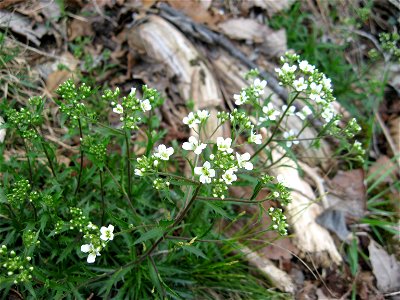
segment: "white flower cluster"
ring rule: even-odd
[[[102,97],[103,99],[108,100],[113,108],[113,112],[120,115],[120,121],[123,122],[123,128],[135,129],[137,125],[141,120],[141,113],[145,113],[153,109],[157,104],[159,96],[158,92],[154,89],[148,88],[145,84],[143,87],[143,95],[146,99],[138,99],[136,95],[136,89],[132,88],[128,96],[122,98],[121,103],[119,103],[118,98],[120,91],[117,87],[115,91],[107,90]]]
[[[315,67],[305,60],[300,60],[300,56],[293,54],[286,54],[286,56],[280,58],[283,63],[282,68],[276,68],[275,70],[278,74],[280,80],[280,84],[290,86],[295,91],[299,93],[303,93],[312,101],[311,105],[320,116],[328,123],[336,117],[335,112],[331,104],[335,99],[332,93],[332,87],[331,80],[322,73],[318,71]],[[306,106],[302,111],[295,113],[303,120],[312,113],[311,109]]]
[[[84,253],[88,253],[87,262],[90,263],[94,263],[97,256],[101,256],[100,252],[106,245],[106,243],[114,239],[114,226],[110,224],[108,227],[102,226],[100,229],[100,236],[93,234],[85,234],[84,238],[90,239],[90,243],[81,246],[81,251]],[[87,226],[89,230],[96,230],[97,226],[94,225],[90,222]]]
[[[188,116],[183,118],[183,123],[187,125],[188,125],[189,128],[195,128],[193,127],[197,124],[200,124],[204,122],[208,119],[210,115],[208,111],[206,110],[200,110],[195,113],[191,112],[190,112]]]
[[[267,81],[256,78],[253,83],[249,87],[245,88],[243,88],[239,94],[235,94],[233,97],[235,101],[235,104],[239,106],[247,103],[251,103],[255,101],[259,102],[259,97],[263,95],[264,94],[264,90],[267,84]]]
[[[168,161],[170,157],[174,153],[174,149],[171,147],[167,148],[164,144],[160,144],[156,149],[154,154],[148,157],[144,156],[137,158],[137,167],[134,171],[136,176],[144,176],[146,172],[154,172],[154,170],[157,170],[159,165],[161,161]]]

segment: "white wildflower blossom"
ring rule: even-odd
[[[158,152],[154,154],[154,156],[162,160],[166,160],[165,161],[169,160],[169,157],[174,153],[174,149],[171,147],[167,148],[164,144],[160,144],[162,145],[159,145],[157,150]]]
[[[200,179],[199,177],[200,182],[204,184],[207,183],[211,183],[211,178],[215,177],[215,170],[213,169],[211,169],[211,165],[207,160],[203,165],[202,167],[195,167],[194,172],[196,175],[200,175]]]
[[[304,77],[300,77],[299,79],[293,81],[293,85],[295,89],[297,92],[301,92],[307,89],[308,86],[304,79]]]
[[[287,105],[283,105],[282,108],[281,107],[283,113],[287,110],[286,114],[287,116],[294,115],[295,111],[295,107],[294,106],[290,106],[288,110],[287,111],[288,106]]]
[[[230,169],[226,171],[222,176],[222,178],[227,185],[233,184],[231,183],[237,180],[237,177],[235,173],[234,175],[234,170]]]
[[[144,175],[142,170],[138,169],[135,169],[134,172],[135,175],[138,176],[143,176]]]
[[[308,116],[312,114],[312,110],[307,106],[304,106],[301,111],[297,112],[296,114],[301,120],[305,120]]]
[[[233,98],[234,98],[236,106],[237,105],[241,105],[247,102],[248,98],[248,97],[245,91],[243,91],[239,94],[234,94]]]
[[[304,60],[300,62],[299,65],[300,70],[304,71],[302,72],[310,73],[314,72],[315,68],[316,67],[308,63],[308,61]]]
[[[253,83],[254,90],[257,96],[259,96],[264,94],[264,90],[267,84],[267,81],[263,80],[262,81],[258,78],[256,78]]]
[[[332,107],[330,106],[326,106],[323,111],[322,110],[321,116],[327,123],[331,121],[334,118],[335,114],[335,113]]]
[[[190,136],[192,137],[189,137],[188,142],[184,142],[182,146],[183,149],[189,151],[194,151],[195,154],[200,155],[207,145],[198,141],[197,140],[194,136]]]
[[[252,170],[253,168],[253,164],[249,161],[251,157],[252,156],[248,153],[245,153],[241,155],[242,154],[236,153],[236,158],[238,163],[238,167],[241,168],[243,168],[247,170]]]
[[[193,112],[190,112],[188,116],[183,118],[183,123],[189,126],[189,128],[193,128],[195,125],[200,123],[200,121]]]
[[[136,88],[132,87],[130,92],[129,95],[130,96],[135,96],[136,94]]]
[[[232,147],[231,149],[232,140],[231,138],[227,138],[225,139],[222,137],[218,137],[217,140],[217,144],[218,150],[224,152],[228,153],[232,153],[233,151]]]
[[[297,70],[297,66],[295,65],[290,66],[288,63],[284,63],[282,67],[280,68],[275,68],[275,70],[278,74],[279,76],[283,76],[287,74],[291,74],[295,72]]]
[[[118,104],[113,108],[113,112],[119,114],[123,114],[123,109],[122,105]]]
[[[276,178],[279,183],[284,184],[285,183],[285,179],[283,175],[281,174],[279,174]]]
[[[96,258],[96,256],[100,256],[101,255],[99,251],[100,251],[100,248],[96,248],[92,245],[94,244],[85,244],[81,246],[81,251],[85,253],[89,253],[87,258],[87,262],[90,263],[94,263]]]
[[[114,236],[113,230],[114,232],[114,226],[110,224],[109,223],[108,227],[102,226],[100,230],[101,234],[100,239],[103,239],[101,240],[106,241],[113,240]]]
[[[265,121],[269,120],[273,121],[277,119],[277,118],[280,114],[280,112],[274,108],[273,104],[270,101],[267,105],[262,108],[262,110],[265,115],[265,117],[260,117],[259,121],[260,123]]]
[[[293,143],[294,144],[299,144],[299,141],[297,140],[293,140],[295,139],[297,135],[293,130],[289,130],[288,132],[284,132],[283,135],[284,138],[287,139],[286,144],[287,147],[291,147]]]
[[[322,83],[325,89],[331,91],[332,91],[331,86],[332,88],[331,79],[329,78],[327,78],[324,74],[322,78]]]
[[[201,121],[203,121],[207,119],[208,119],[208,118],[210,115],[209,111],[205,110],[199,110],[196,114],[198,119]]]
[[[153,108],[152,107],[149,100],[147,98],[146,100],[140,101],[140,106],[143,112],[149,111]]]
[[[314,82],[313,81],[310,85],[310,90],[311,88],[310,96],[309,94],[310,99],[316,101],[316,103],[320,103],[324,102],[323,98],[324,94],[322,91],[323,86],[321,85],[323,84],[318,84],[318,85]]]
[[[261,134],[256,134],[252,132],[251,133],[251,134],[248,140],[249,143],[261,144],[262,142],[262,138]]]

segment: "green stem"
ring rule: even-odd
[[[24,138],[22,138],[23,143],[26,154],[26,156],[28,164],[29,175],[30,179],[30,183],[33,184],[33,173],[31,163],[28,152],[28,150],[26,142]]]
[[[41,144],[44,152],[47,159],[53,176],[57,179],[57,178],[53,164],[50,158],[50,156],[46,148],[46,146],[42,138],[41,140]]]
[[[103,171],[104,170],[100,169],[100,182],[101,194],[102,210],[102,214],[101,221],[102,219],[102,224],[104,224],[105,211],[105,207],[104,190],[103,175]]]
[[[188,212],[192,205],[193,205],[202,185],[198,184],[189,202],[188,203],[178,215],[174,222],[164,233],[152,246],[149,250],[135,261],[127,264],[126,266],[133,264],[140,263],[147,257],[151,255],[151,254],[157,247],[165,238],[170,230],[180,224],[180,223],[184,218]]]
[[[130,144],[129,139],[130,141],[130,135],[128,131],[126,129],[125,132],[125,139],[126,147],[127,173],[127,191],[129,199],[131,196],[131,171],[130,154]]]
[[[252,155],[250,159],[252,159],[258,155],[263,149],[269,145],[269,144],[273,139],[273,138],[279,129],[280,127],[280,125],[289,109],[298,96],[299,94],[299,92],[298,91],[291,101],[289,101],[289,104],[288,104],[286,109],[279,120],[276,127],[275,126],[274,130],[266,142]]]
[[[80,119],[78,119],[78,123],[80,139],[80,167],[79,171],[78,180],[77,186],[75,191],[75,195],[77,195],[78,191],[79,191],[81,183],[81,179],[83,170],[83,152],[82,143],[83,135],[81,123]]]

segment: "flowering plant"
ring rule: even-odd
[[[231,240],[214,228],[218,219],[235,220],[243,216],[238,210],[239,204],[256,205],[272,221],[269,229],[286,236],[289,232],[283,208],[291,201],[290,190],[285,186],[283,178],[268,176],[269,169],[280,161],[268,161],[272,147],[280,147],[284,156],[293,156],[293,148],[301,146],[302,132],[316,120],[323,122],[312,146],[317,147],[320,140],[328,136],[337,138],[349,154],[348,158],[362,157],[363,153],[359,143],[350,144],[346,138],[352,138],[360,128],[353,119],[344,127],[332,104],[334,99],[330,80],[313,66],[296,55],[282,56],[282,67],[276,70],[281,84],[289,89],[288,102],[279,108],[265,92],[267,81],[257,78],[255,70],[249,73],[253,78],[250,84],[232,97],[237,107],[230,111],[220,111],[214,115],[206,110],[194,111],[183,117],[182,124],[189,131],[188,138],[180,141],[163,142],[164,131],[159,130],[160,122],[157,111],[164,101],[155,89],[143,85],[141,92],[133,87],[125,97],[119,89],[107,90],[97,99],[97,90],[83,84],[79,87],[70,79],[59,87],[55,102],[60,112],[58,117],[66,137],[73,138],[71,144],[57,143],[72,153],[73,159],[64,164],[59,160],[60,150],[45,135],[44,117],[48,103],[40,97],[32,98],[27,107],[6,109],[7,124],[25,150],[25,160],[12,159],[3,166],[16,170],[2,177],[0,204],[3,221],[0,235],[3,245],[0,251],[0,265],[5,271],[1,277],[4,288],[8,290],[17,284],[23,286],[33,297],[61,297],[71,293],[76,296],[94,289],[103,297],[118,293],[119,297],[148,298],[157,290],[162,298],[168,293],[178,298],[183,297],[187,279],[178,269],[178,261],[184,260],[185,264],[205,264],[208,258],[215,259],[212,270],[220,268],[222,260],[238,270],[237,260],[229,258],[216,243],[209,247],[205,241],[227,242],[230,251],[236,249]],[[304,126],[297,132],[288,126],[288,118],[299,118]],[[232,191],[244,186],[250,188],[251,194],[234,198]],[[106,117],[102,113],[107,107],[112,119],[117,117],[118,123],[105,122]],[[187,170],[183,172],[177,162],[183,158],[186,162]],[[225,125],[231,133],[224,137],[219,129]],[[216,126],[211,133],[206,128],[211,119]],[[260,131],[268,127],[269,135],[263,136]],[[20,232],[24,232],[23,245],[19,242]],[[70,284],[63,284],[65,271]],[[173,273],[182,283],[169,277]],[[104,106],[96,113],[99,102]],[[139,291],[128,291],[134,285]],[[45,268],[42,263],[45,259],[49,267]]]

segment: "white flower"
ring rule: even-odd
[[[322,83],[325,89],[329,90],[330,92],[331,90],[331,85],[332,87],[331,81],[332,80],[328,78],[324,75],[323,74]]]
[[[143,176],[143,172],[139,169],[135,169],[134,172],[136,176]]]
[[[232,140],[233,139],[229,138],[224,139],[223,137],[218,137],[217,140],[217,144],[218,150],[223,152],[232,153],[233,151],[233,149],[231,147]]]
[[[130,96],[135,96],[136,92],[136,88],[132,87],[130,92],[129,95]]]
[[[195,115],[193,112],[190,112],[187,117],[184,117],[183,120],[183,124],[185,124],[189,126],[189,128],[193,128],[193,126],[200,123],[200,121]]]
[[[310,73],[314,72],[315,68],[316,67],[308,63],[308,61],[304,60],[299,63],[299,68],[304,72]]]
[[[230,169],[228,170],[222,175],[222,179],[224,180],[227,185],[233,184],[232,183],[232,182],[237,180],[237,176],[234,174],[234,170]]]
[[[87,258],[87,262],[89,263],[93,263],[95,261],[96,257],[101,255],[99,251],[101,249],[93,247],[93,244],[85,244],[81,246],[81,251],[85,253],[89,253]]]
[[[210,115],[210,113],[206,110],[199,110],[196,114],[198,119],[201,121],[203,121],[207,119]]]
[[[160,145],[159,145],[157,150],[158,152],[154,154],[154,156],[162,160],[166,160],[165,161],[169,160],[169,157],[174,153],[174,149],[172,147],[166,148],[167,147],[163,144],[162,144]]]
[[[296,113],[296,114],[301,120],[305,120],[308,116],[312,114],[312,110],[307,106],[304,106],[302,110]]]
[[[296,91],[300,92],[308,88],[306,87],[309,86],[305,82],[303,77],[301,77],[297,80],[294,80],[293,83],[294,87]]]
[[[297,135],[293,130],[289,130],[289,132],[284,132],[283,136],[286,140],[287,138],[286,145],[287,147],[291,147],[293,143],[294,144],[299,144],[299,141],[297,140],[293,140],[295,139]]]
[[[143,111],[144,112],[149,111],[153,108],[152,107],[149,100],[147,98],[146,100],[140,101],[140,106]]]
[[[241,155],[238,153],[236,153],[237,163],[238,161],[238,167],[240,168],[244,168],[247,170],[252,170],[253,168],[253,164],[250,162],[249,161],[251,157],[249,153],[245,153]]]
[[[113,232],[114,230],[114,226],[110,224],[109,223],[108,227],[102,226],[100,230],[101,234],[100,239],[102,239],[104,241],[113,240],[114,236]]]
[[[332,107],[331,106],[327,106],[327,108],[326,106],[321,114],[322,118],[327,122],[329,122],[334,118],[335,114],[335,113]]]
[[[264,88],[266,87],[267,83],[267,81],[263,80],[262,81],[258,78],[256,78],[253,83],[254,89],[255,92],[257,96],[265,94],[264,93]]]
[[[215,170],[210,168],[212,167],[211,166],[209,162],[207,160],[203,165],[202,167],[195,167],[194,172],[196,175],[200,175],[200,177],[199,179],[201,183],[211,183],[211,178],[214,177],[215,177]]]
[[[234,94],[233,98],[234,98],[236,106],[237,105],[241,105],[245,103],[246,103],[247,99],[248,99],[247,95],[245,91],[243,91],[238,95],[239,94]]]
[[[260,117],[260,122],[265,122],[263,121],[269,120],[273,121],[277,119],[277,118],[280,114],[280,112],[276,110],[271,102],[270,101],[267,105],[262,108],[263,113],[267,116],[263,117]]]
[[[297,66],[295,65],[291,66],[287,63],[283,63],[285,64],[280,68],[275,68],[275,71],[281,76],[288,74],[292,74],[293,73],[297,70]]]
[[[116,107],[113,108],[113,112],[119,114],[123,114],[123,109],[122,105],[118,104],[117,103]]]
[[[262,142],[262,138],[261,134],[254,134],[252,131],[251,134],[248,140],[249,143],[261,144]]]
[[[197,140],[194,136],[190,136],[192,137],[189,137],[188,142],[184,142],[182,146],[183,149],[188,151],[192,150],[195,154],[200,155],[207,145],[198,141]]]
[[[294,106],[290,106],[286,113],[287,116],[294,115],[295,111],[295,107]],[[284,113],[286,111],[287,107],[287,105],[283,105],[282,108],[282,112]]]
[[[320,84],[317,85],[315,82],[312,82],[310,85],[311,92],[310,93],[310,99],[315,101],[318,103],[320,103],[324,101],[322,98],[324,95],[324,93],[322,91],[323,86]]]

